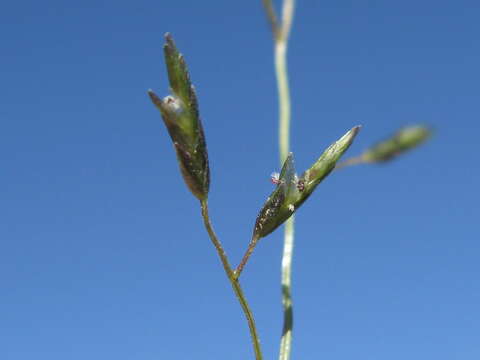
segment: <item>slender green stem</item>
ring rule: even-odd
[[[277,19],[271,0],[263,0],[264,5],[273,30],[274,45],[275,70],[277,82],[279,103],[279,147],[280,163],[282,166],[290,151],[290,121],[291,115],[290,94],[288,82],[288,74],[286,57],[287,53],[289,35],[291,29],[295,4],[295,0],[284,0],[282,11],[282,22],[279,26]],[[284,317],[284,321],[280,347],[280,351],[279,360],[287,360],[290,358],[292,337],[293,321],[293,311],[291,293],[291,276],[292,258],[294,242],[294,218],[293,216],[285,223],[284,238],[284,246],[282,260],[282,273],[281,277],[282,295],[282,301]]]
[[[271,24],[274,41],[275,70],[277,82],[279,103],[279,147],[280,163],[282,166],[290,151],[290,125],[291,111],[287,64],[286,58],[288,45],[288,41],[294,14],[295,0],[283,0],[282,15],[282,23],[279,25],[271,0],[262,0],[266,10],[267,16]],[[290,358],[292,337],[293,321],[293,313],[291,293],[291,276],[292,258],[294,242],[294,218],[293,216],[285,223],[284,238],[284,246],[282,260],[282,273],[281,277],[282,293],[282,301],[284,316],[284,322],[280,347],[280,351],[279,360],[287,360]]]
[[[214,231],[210,220],[208,208],[208,203],[206,199],[200,201],[201,205],[202,216],[204,223],[206,229],[212,242],[216,249],[221,261],[227,276],[229,279],[232,277],[233,273],[231,265],[230,265],[225,251]]]
[[[231,278],[231,283],[235,293],[239,301],[248,323],[249,328],[254,349],[255,355],[256,360],[262,360],[263,358],[261,350],[259,337],[256,328],[254,319],[253,314],[249,307],[248,303],[241,288],[239,281],[236,279]]]
[[[287,42],[285,41],[276,41],[275,46],[275,68],[277,81],[279,102],[279,141],[280,165],[282,165],[287,157],[290,150],[290,122],[291,110],[287,66],[286,62]]]
[[[275,43],[275,67],[278,89],[280,119],[279,120],[279,142],[280,166],[282,166],[289,153],[290,144],[290,117],[291,111],[288,76],[286,60],[287,44],[293,16],[293,11],[294,1],[290,0],[284,1],[282,23],[282,28],[279,27],[277,18],[271,0],[262,0],[269,20],[272,27],[272,31],[274,35]],[[246,252],[235,272],[235,277],[239,276],[253,251],[259,239],[253,237]],[[293,219],[291,225],[293,229]]]
[[[253,314],[249,306],[239,282],[235,276],[231,266],[230,265],[225,251],[214,231],[210,219],[208,209],[208,203],[206,199],[200,201],[202,215],[205,227],[213,244],[216,249],[228,278],[232,286],[236,296],[241,306],[247,320],[253,345],[256,360],[262,360],[263,358],[261,350],[259,337],[256,328]]]
[[[282,36],[284,40],[284,41],[288,41],[288,39],[290,32],[293,20],[294,11],[295,5],[295,0],[284,0],[283,2],[282,15],[282,22],[281,26]]]
[[[284,318],[279,357],[280,360],[286,360],[290,358],[293,326],[293,313],[291,293],[291,269],[294,241],[294,220],[293,216],[285,223],[285,237],[282,261],[282,274],[281,278],[282,292],[282,303],[284,311]]]

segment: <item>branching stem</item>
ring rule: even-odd
[[[271,0],[262,0],[262,2],[266,12],[267,18],[269,22],[271,27],[272,33],[275,37],[277,37],[279,33],[279,28],[277,16]]]
[[[219,256],[227,276],[233,288],[235,294],[241,306],[247,320],[255,355],[255,360],[262,360],[263,358],[261,350],[259,337],[256,328],[254,318],[237,277],[235,276],[231,266],[229,263],[226,253],[220,241],[214,231],[210,219],[208,209],[208,203],[206,199],[200,202],[203,221],[210,238]]]

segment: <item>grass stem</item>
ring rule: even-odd
[[[293,19],[295,4],[295,0],[283,0],[282,15],[282,21],[279,25],[277,17],[271,0],[262,0],[270,23],[272,28],[274,43],[275,72],[277,81],[279,104],[279,144],[280,166],[282,166],[290,151],[290,128],[291,110],[287,63],[286,57],[289,37]],[[285,223],[284,238],[284,246],[282,260],[282,272],[281,277],[282,297],[282,301],[284,316],[284,321],[280,347],[280,351],[279,360],[287,360],[290,358],[292,337],[293,321],[293,311],[291,293],[291,276],[292,258],[294,242],[294,218],[293,216]]]
[[[284,244],[282,260],[282,268],[281,281],[282,295],[283,317],[283,324],[282,335],[280,345],[279,360],[286,360],[290,359],[293,327],[293,309],[291,293],[291,272],[294,243],[294,215],[285,223],[284,240]]]
[[[233,288],[235,294],[239,302],[247,320],[255,355],[255,360],[262,360],[263,358],[261,350],[259,337],[257,332],[253,314],[249,306],[245,296],[238,280],[235,276],[231,266],[229,263],[226,253],[220,241],[216,235],[210,220],[207,200],[200,200],[203,221],[210,238],[219,256],[227,276]]]

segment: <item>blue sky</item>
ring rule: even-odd
[[[150,88],[165,96],[169,89],[162,57],[163,34],[170,31],[187,60],[198,95],[208,145],[212,175],[210,201],[213,223],[233,263],[237,263],[248,243],[256,215],[272,188],[268,175],[277,170],[277,105],[270,33],[259,1],[28,1],[4,3],[0,16],[1,59],[0,116],[0,357],[5,360],[56,359],[253,359],[246,323],[200,220],[198,203],[186,189],[179,174],[172,147],[158,113],[145,93]],[[295,321],[293,359],[478,359],[480,326],[479,243],[479,194],[480,173],[478,157],[480,58],[480,5],[475,1],[299,1],[291,39],[289,59],[293,107],[292,147],[300,173],[332,142],[357,123],[364,127],[347,155],[354,155],[404,125],[423,122],[436,128],[435,138],[423,147],[388,165],[351,168],[330,176],[298,212],[293,276]],[[257,320],[266,360],[276,358],[281,326],[279,287],[282,230],[262,240],[241,278]]]

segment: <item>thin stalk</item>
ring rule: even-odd
[[[200,201],[201,205],[202,218],[203,218],[205,227],[214,246],[220,258],[226,274],[233,288],[235,294],[239,302],[247,320],[255,355],[255,360],[262,360],[263,358],[261,350],[259,337],[257,332],[253,314],[249,306],[245,296],[238,280],[234,275],[234,272],[229,262],[225,251],[214,231],[209,216],[207,199]]]
[[[358,165],[367,163],[363,157],[361,156],[357,156],[348,159],[341,162],[336,165],[334,170],[338,170],[349,166]]]
[[[275,71],[276,75],[279,101],[279,143],[280,165],[282,165],[290,152],[290,125],[291,111],[287,64],[286,58],[288,45],[288,41],[294,14],[295,0],[284,0],[282,10],[282,23],[279,25],[271,0],[263,0],[267,15],[272,27],[274,42]],[[283,328],[280,346],[279,360],[289,360],[291,352],[292,333],[293,325],[293,312],[291,292],[291,276],[292,258],[294,243],[294,218],[293,216],[285,223],[284,238],[284,245],[282,259],[282,272],[281,276],[282,296],[282,301],[284,317]]]
[[[262,2],[266,12],[267,18],[270,24],[272,32],[276,38],[277,34],[278,35],[279,28],[278,24],[278,20],[271,0],[262,0]]]
[[[290,359],[292,338],[293,322],[293,313],[291,291],[291,269],[294,241],[294,222],[292,217],[285,223],[285,237],[282,261],[282,273],[281,277],[282,291],[282,303],[284,311],[284,317],[282,334],[280,346],[279,360],[285,360]]]
[[[234,276],[238,279],[251,254],[252,254],[259,239],[258,237],[253,237],[244,255],[239,264],[234,272]]]
[[[255,355],[256,360],[262,360],[263,356],[261,350],[259,337],[256,328],[254,319],[253,314],[244,295],[243,291],[238,280],[231,278],[231,283],[238,300],[246,317],[248,324],[249,328],[254,349]]]
[[[287,41],[277,40],[275,43],[275,70],[277,82],[279,103],[279,143],[280,165],[281,167],[287,157],[290,150],[290,127],[291,107],[290,100],[288,76],[286,60],[287,46]]]
[[[279,105],[279,144],[280,164],[283,164],[290,151],[290,121],[291,115],[290,94],[288,82],[288,74],[286,57],[288,45],[288,40],[293,19],[295,0],[283,0],[282,23],[279,31],[278,23],[274,32],[275,68],[278,89]],[[283,311],[284,315],[283,328],[280,346],[279,360],[287,360],[290,358],[292,337],[293,321],[293,312],[291,292],[291,276],[292,258],[294,243],[294,218],[293,216],[285,223],[284,238],[284,245],[282,259],[282,272],[281,276],[282,298]],[[273,8],[271,1],[266,1],[269,5]]]
[[[204,225],[214,246],[216,249],[221,261],[227,276],[229,279],[232,277],[233,273],[231,265],[230,265],[225,251],[221,243],[215,233],[212,226],[209,215],[208,207],[208,203],[206,199],[200,201],[201,205],[202,216],[204,223]]]
[[[290,32],[293,20],[294,11],[295,5],[295,0],[284,0],[283,2],[282,15],[282,22],[281,26],[282,36],[286,42],[288,39]]]

